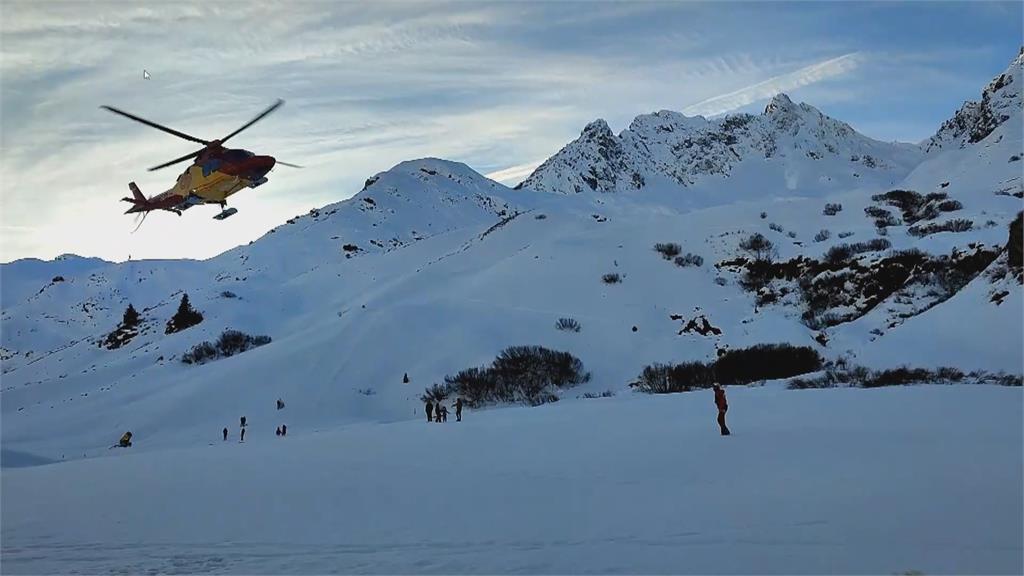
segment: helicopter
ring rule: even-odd
[[[139,227],[150,212],[156,210],[164,210],[181,215],[186,209],[199,204],[218,204],[222,211],[212,218],[223,220],[237,213],[237,208],[227,208],[226,198],[245,188],[255,188],[268,182],[267,175],[277,164],[301,169],[301,166],[280,161],[271,156],[255,154],[247,150],[226,148],[223,143],[254,124],[279,108],[285,102],[279,98],[275,103],[238,129],[222,138],[214,140],[204,140],[159,124],[107,105],[101,108],[181,138],[204,145],[202,149],[153,167],[148,171],[155,171],[194,158],[193,163],[180,175],[172,188],[149,198],[145,197],[134,181],[128,185],[133,196],[120,199],[133,205],[124,214],[142,214]]]

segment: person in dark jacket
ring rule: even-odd
[[[240,437],[240,442],[244,442],[244,438],[246,429],[245,428],[241,428]]]
[[[442,404],[438,407],[440,417],[439,421],[444,422],[448,421],[447,420],[447,414],[448,412],[447,407]]]
[[[461,419],[463,404],[461,397],[456,399],[455,407],[457,422],[461,422]]]
[[[240,419],[240,426],[241,428],[245,428],[246,426],[246,417],[244,416],[243,415]]]
[[[226,426],[223,430],[223,440],[226,441],[227,439],[228,433],[228,429]]]
[[[433,421],[432,412],[433,414],[433,404],[429,399],[426,403],[425,407],[427,419],[428,423]]]
[[[275,435],[279,437],[281,436],[281,428],[280,426],[276,428]]]
[[[720,427],[721,435],[730,435],[730,431],[726,424],[726,413],[728,409],[728,404],[724,390],[719,383],[715,383],[713,387],[715,395],[715,403],[718,410],[718,416],[717,420]]]
[[[286,425],[282,425],[281,428],[281,437],[286,436],[287,431],[287,427]]]
[[[277,411],[278,410],[280,410],[284,408],[285,406],[284,402],[280,399],[279,398],[276,402]]]

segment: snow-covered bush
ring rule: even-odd
[[[961,210],[963,207],[962,203],[956,200],[946,200],[941,202],[937,205],[937,209],[942,212],[949,212],[954,211]]]
[[[621,276],[617,273],[607,273],[602,276],[602,281],[607,284],[616,284],[621,282]]]
[[[662,254],[663,259],[669,260],[681,254],[681,245],[674,243],[656,243],[653,249]]]
[[[823,360],[817,351],[812,348],[804,346],[796,346],[786,343],[777,344],[760,344],[744,349],[728,350],[715,361],[715,371],[719,382],[730,384],[740,384],[763,380],[768,380],[788,377],[820,370],[823,364]]]
[[[838,214],[842,209],[842,205],[839,203],[826,203],[826,204],[823,210],[824,215],[832,216]]]
[[[973,226],[973,221],[966,219],[953,219],[940,224],[932,223],[923,226],[919,225],[912,226],[908,228],[907,233],[916,237],[922,237],[941,232],[963,232],[971,230]]]
[[[874,219],[875,228],[884,228],[890,226],[898,226],[902,222],[898,219],[886,209],[874,206],[869,206],[864,209],[865,213]]]
[[[814,237],[814,242],[822,242],[829,239],[831,235],[830,231],[826,229],[821,229]]]
[[[538,346],[516,346],[505,349],[489,366],[463,370],[452,376],[446,376],[444,384],[428,388],[423,398],[446,398],[455,393],[470,407],[499,403],[518,403],[534,405],[557,401],[556,391],[590,381],[590,374],[585,371],[581,361],[567,352],[556,351]]]
[[[182,362],[189,364],[201,364],[211,360],[232,356],[271,342],[271,338],[265,335],[253,336],[234,330],[226,329],[220,336],[215,344],[205,341],[195,346],[182,356]]]
[[[783,378],[816,371],[822,369],[823,361],[817,351],[811,348],[782,343],[778,344],[760,344],[744,349],[724,351],[713,363],[687,362],[675,365],[654,364],[644,368],[637,381],[630,386],[645,393],[673,393],[708,388],[716,381],[723,384],[742,384],[763,380]]]
[[[655,394],[686,392],[696,389],[709,389],[715,380],[714,371],[714,365],[700,362],[686,362],[676,365],[669,365],[656,363],[645,367],[642,371],[637,381],[630,386],[641,392]]]
[[[202,364],[208,361],[213,360],[219,357],[216,347],[208,341],[204,341],[182,355],[182,362],[188,364]]]
[[[977,384],[992,384],[1006,386],[1022,386],[1022,377],[999,372],[975,371],[968,374],[954,367],[941,367],[934,370],[922,368],[911,368],[906,366],[878,371],[873,371],[860,365],[847,367],[832,367],[819,376],[808,378],[794,378],[788,382],[787,388],[792,389],[847,387],[873,388],[891,386],[901,386],[917,384],[953,384],[967,382]]]
[[[555,325],[556,329],[563,331],[579,332],[581,328],[579,322],[572,318],[560,318]]]
[[[1024,248],[1024,219],[1024,212],[1021,212],[1009,226],[1009,238],[1007,246],[1008,258],[1008,265],[1019,272],[1024,265],[1024,254],[1021,253]]]
[[[739,247],[742,251],[747,252],[754,260],[765,261],[772,261],[777,254],[774,244],[763,235],[759,233],[755,233],[740,242]]]
[[[687,253],[686,255],[678,256],[674,259],[674,263],[678,266],[683,267],[699,267],[703,265],[703,259],[701,256],[691,253]]]
[[[826,261],[833,264],[837,264],[848,261],[854,256],[866,252],[886,250],[891,247],[891,242],[883,238],[877,238],[869,241],[850,244],[841,244],[834,246],[827,251],[824,257]]]
[[[769,228],[774,231],[779,233],[783,233],[784,232],[784,228],[780,225],[774,222],[769,224]]]
[[[429,401],[433,403],[441,402],[448,398],[452,391],[447,385],[436,383],[425,389],[424,394],[420,396],[421,401],[425,402]]]

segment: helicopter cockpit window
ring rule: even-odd
[[[224,155],[225,160],[231,162],[235,162],[245,160],[254,156],[254,153],[243,150],[228,150]]]

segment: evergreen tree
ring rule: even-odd
[[[169,334],[186,329],[199,323],[203,320],[203,316],[191,306],[187,294],[183,294],[177,311],[168,322],[166,328],[165,333]]]
[[[122,326],[126,328],[131,328],[137,326],[140,318],[138,313],[131,303],[129,304],[123,315]]]

